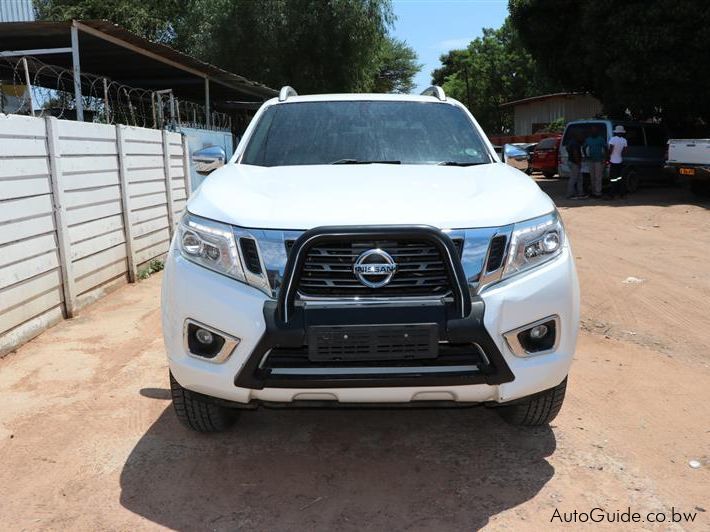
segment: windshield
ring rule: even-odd
[[[398,101],[334,101],[330,102],[302,102],[270,106],[262,115],[250,139],[241,162],[245,164],[264,166],[348,164],[384,163],[469,165],[491,163],[491,159],[479,134],[466,114],[459,108],[450,104]]]

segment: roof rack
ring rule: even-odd
[[[289,97],[298,95],[296,91],[290,86],[283,86],[280,91],[279,93],[279,97],[278,98],[280,102],[282,102],[286,101]]]
[[[427,96],[432,96],[436,97],[439,101],[446,101],[446,96],[444,90],[440,86],[436,85],[432,85],[423,91],[420,95]]]

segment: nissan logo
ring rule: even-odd
[[[364,285],[371,288],[379,288],[388,284],[391,280],[397,269],[397,265],[389,254],[380,248],[367,250],[358,256],[353,266],[353,271],[358,280]]]

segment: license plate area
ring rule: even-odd
[[[693,168],[680,168],[679,172],[680,172],[681,175],[687,175],[691,176],[695,175],[695,169]]]
[[[319,362],[425,359],[436,359],[438,355],[439,324],[434,323],[382,325],[310,326],[307,330],[308,356],[310,361]]]

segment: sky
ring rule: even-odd
[[[482,28],[488,27],[497,28],[501,26],[507,15],[507,0],[393,0],[394,12],[397,18],[392,32],[394,36],[407,42],[417,53],[419,62],[424,65],[422,69],[415,79],[416,87],[414,93],[419,93],[431,84],[431,72],[440,66],[439,56],[452,49],[465,48],[470,41],[482,34]]]

